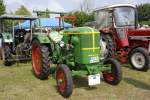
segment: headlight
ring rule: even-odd
[[[60,41],[60,47],[64,47],[65,45],[66,44],[62,41]]]

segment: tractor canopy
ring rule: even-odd
[[[87,27],[80,27],[76,28],[72,28],[65,30],[64,29],[63,36],[63,41],[66,43],[71,42],[71,44],[75,44],[74,45],[75,50],[74,48],[75,61],[77,63],[86,64],[95,63],[99,62],[99,52],[100,50],[99,45],[99,41],[100,35],[99,31],[93,28]]]
[[[107,6],[100,8],[95,9],[94,12],[96,21],[100,28],[101,27],[109,27],[107,26],[112,27],[110,26],[115,25],[117,27],[133,26],[135,26],[133,27],[137,26],[137,15],[136,10],[134,5],[128,4],[117,4],[115,5]]]
[[[3,14],[5,15],[1,15],[0,18],[0,29],[1,37],[4,39],[3,42],[13,42],[14,40],[15,31],[14,26],[16,22],[16,20],[21,20],[19,21],[25,20],[29,20],[30,22],[30,28],[33,28],[31,27],[32,25],[32,21],[36,19],[37,19],[37,17],[24,15],[15,15]]]
[[[59,26],[59,19],[57,18],[40,18],[36,19],[33,23],[37,26],[35,27],[43,27],[54,28],[58,28]],[[15,30],[20,29],[29,29],[30,27],[30,21],[26,20],[28,21],[23,21],[25,22],[21,23],[20,24],[15,26]],[[64,22],[63,24],[61,21],[61,27],[67,28],[71,28],[73,26],[71,24]]]

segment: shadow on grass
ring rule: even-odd
[[[129,84],[136,86],[134,87],[140,88],[146,90],[150,90],[150,85],[149,85],[145,83],[135,79],[129,78],[126,77],[125,79],[124,77],[124,81]]]
[[[75,88],[86,87],[88,87],[88,83],[87,78],[83,77],[73,77],[73,81],[75,86]]]
[[[96,86],[92,86],[92,87],[88,85],[88,79],[85,77],[73,77],[73,80],[75,88],[83,88],[87,90],[92,90],[97,89]]]
[[[32,69],[30,70],[32,74],[33,74],[35,78],[40,80],[43,81],[47,81],[48,79],[49,78],[45,79],[39,79],[38,75],[37,77],[36,75]]]
[[[122,66],[129,69],[132,69],[131,65],[128,63],[123,63]]]

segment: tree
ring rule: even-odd
[[[3,2],[3,0],[0,0],[0,15],[4,14],[5,12],[5,6]]]
[[[138,18],[140,23],[145,24],[146,24],[150,25],[150,3],[144,3],[146,4],[141,4],[137,6],[138,14]]]
[[[39,17],[40,15],[40,17],[49,18],[50,17],[49,12],[49,10],[47,8],[44,13],[40,13]]]
[[[89,22],[94,20],[94,16],[91,14],[87,14],[86,12],[80,11],[75,11],[77,12],[72,12],[67,15],[74,16],[77,18],[76,21],[75,26],[79,26],[77,27],[82,26],[87,22]]]
[[[93,0],[83,0],[83,1],[80,5],[80,10],[84,12],[89,13],[93,8]]]
[[[16,10],[15,14],[18,15],[31,15],[30,11],[24,6],[23,5],[18,9]]]

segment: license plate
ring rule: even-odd
[[[93,75],[89,75],[88,78],[88,85],[91,86],[95,85],[100,84],[100,74],[97,74]]]
[[[99,57],[97,56],[93,56],[95,57],[90,57],[90,63],[94,63],[99,62]]]

